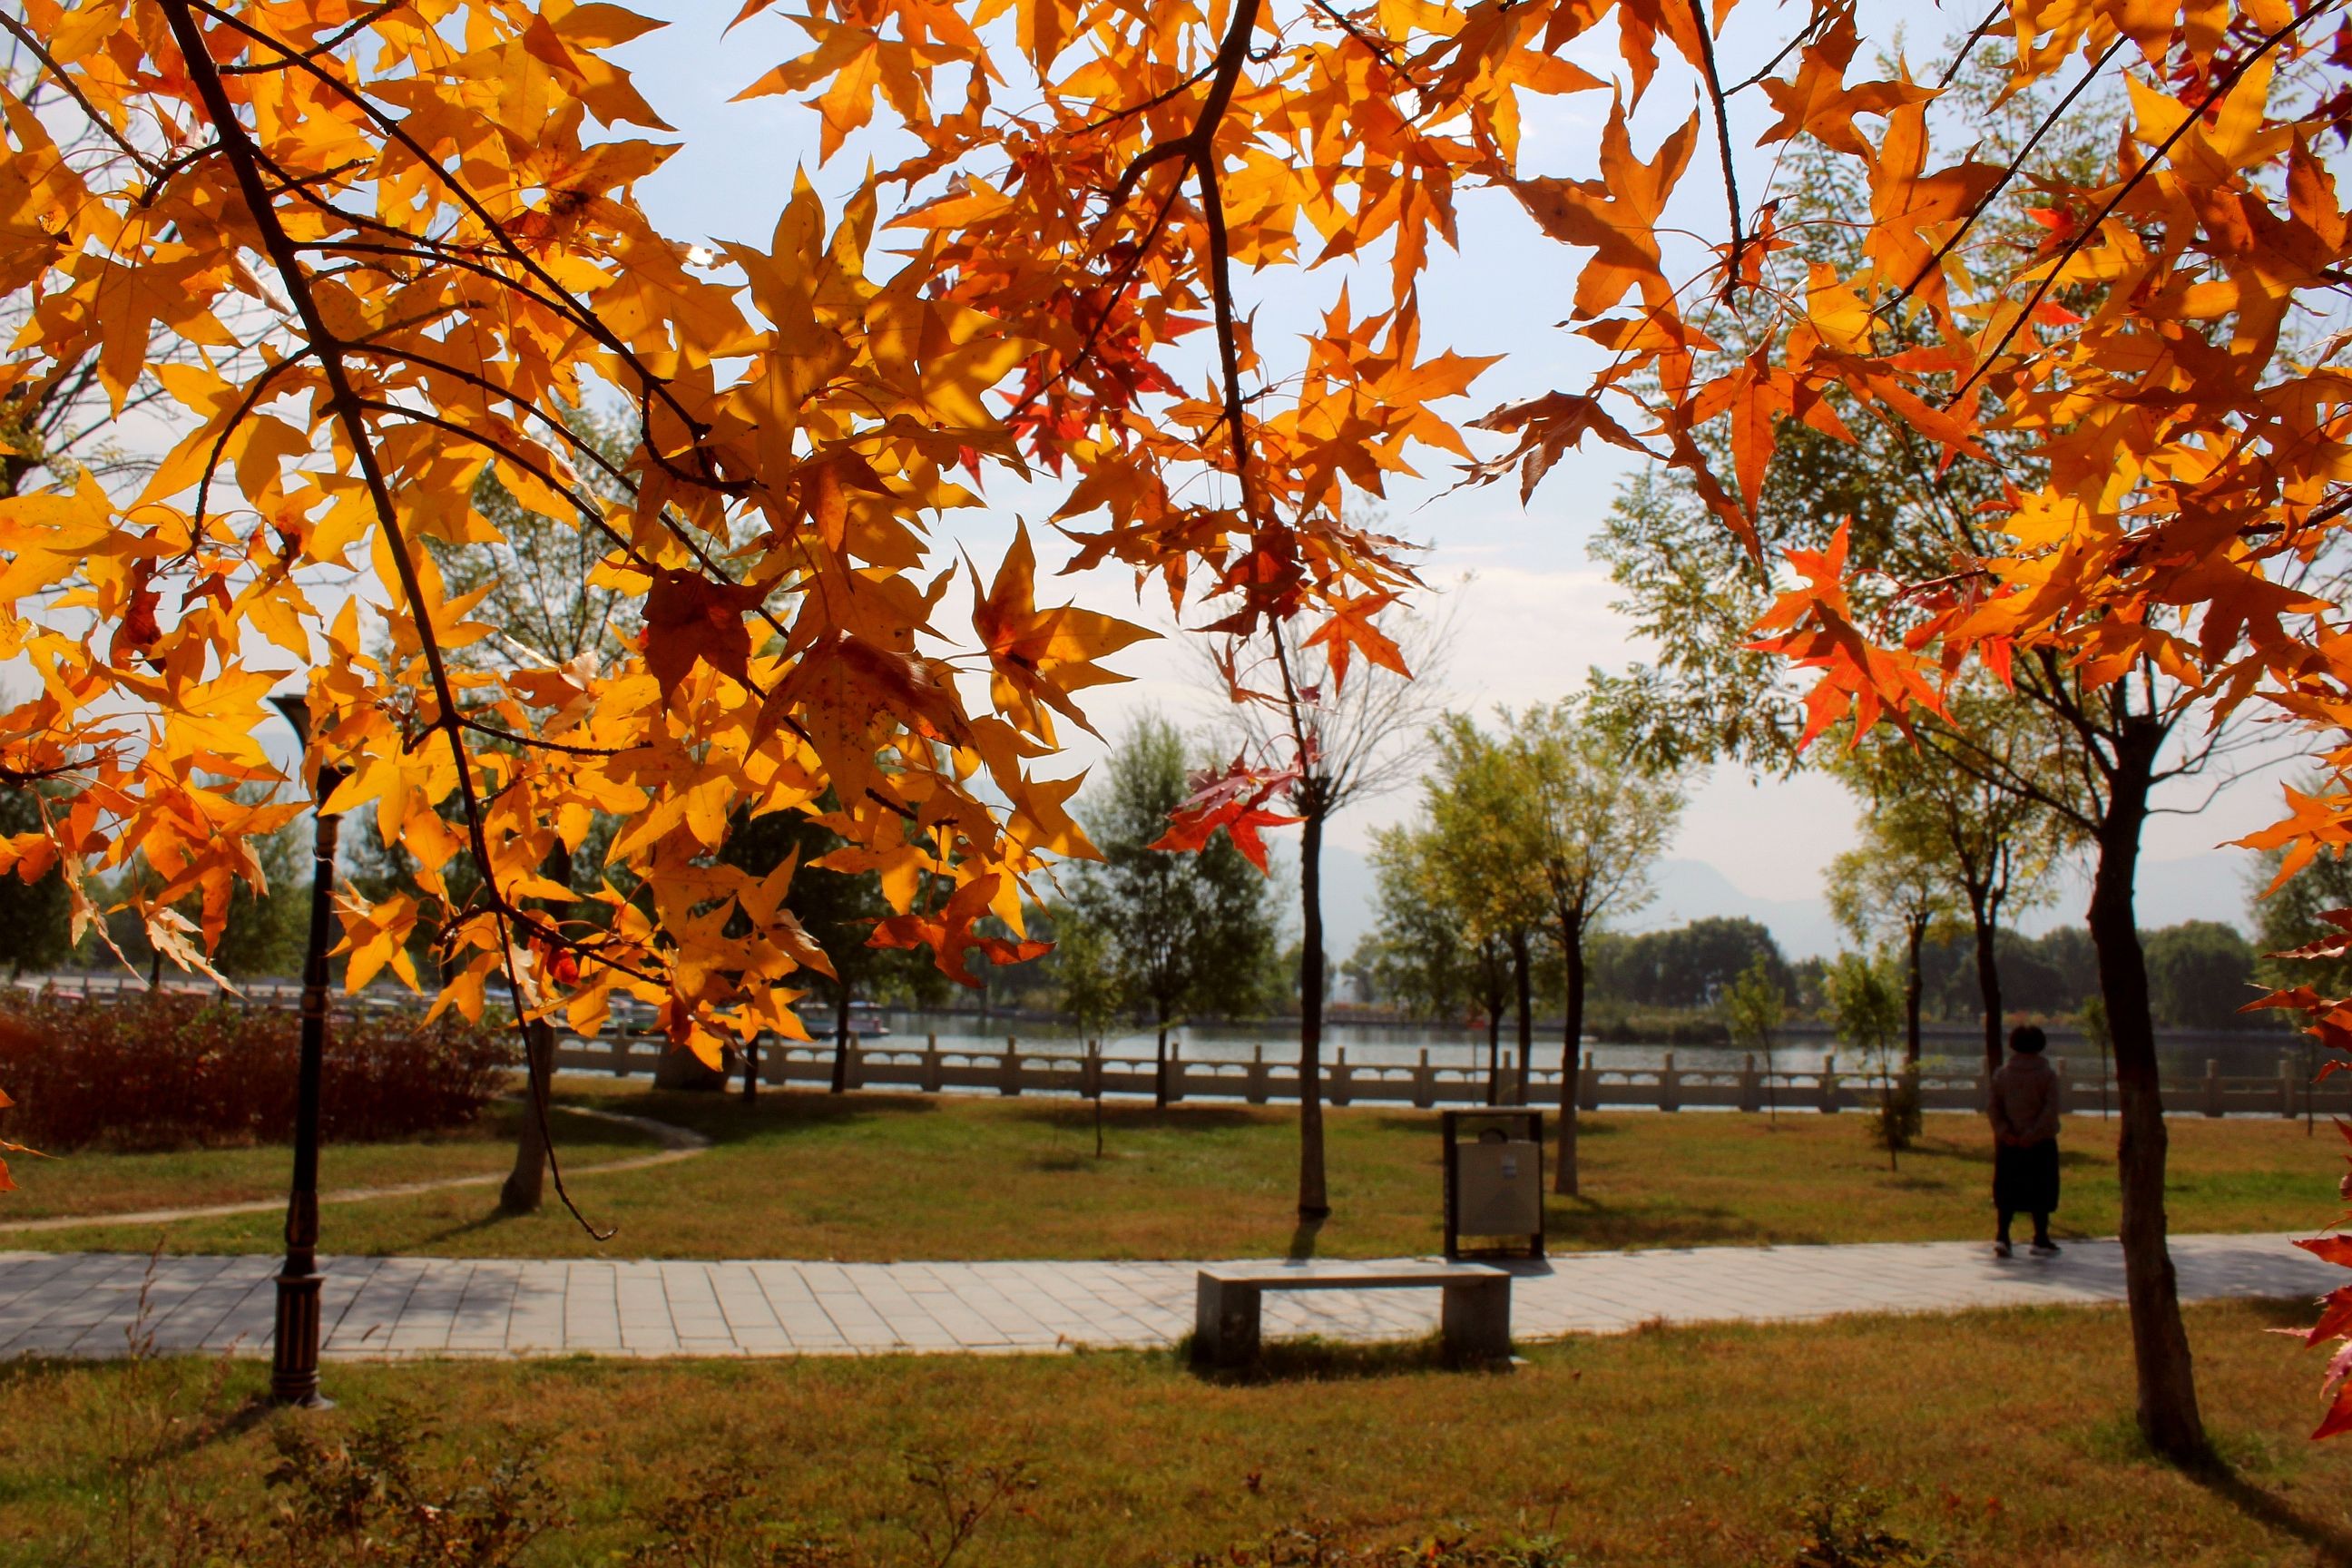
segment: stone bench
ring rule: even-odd
[[[1197,1275],[1194,1362],[1214,1367],[1237,1367],[1255,1362],[1260,1349],[1263,1295],[1270,1290],[1442,1289],[1442,1334],[1448,1361],[1458,1366],[1507,1362],[1510,1355],[1510,1273],[1480,1264],[1306,1262],[1274,1262],[1220,1264],[1202,1268]]]

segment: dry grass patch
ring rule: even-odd
[[[530,1454],[569,1523],[519,1560],[541,1565],[621,1562],[730,1455],[750,1479],[744,1519],[823,1538],[867,1568],[918,1568],[941,1500],[909,1474],[939,1461],[971,1496],[989,1466],[1023,1481],[957,1561],[1002,1568],[1126,1568],[1187,1561],[1311,1521],[1347,1542],[1550,1537],[1578,1563],[1620,1565],[1789,1564],[1807,1503],[1862,1492],[1884,1508],[1886,1527],[1959,1565],[2299,1564],[2352,1560],[2352,1447],[2310,1445],[2315,1361],[2271,1329],[2302,1311],[2242,1304],[2189,1310],[2206,1412],[2231,1468],[2195,1479],[2147,1457],[2132,1436],[2126,1324],[2116,1310],[2035,1310],[1789,1327],[1675,1329],[1541,1347],[1512,1375],[1454,1375],[1430,1369],[1415,1351],[1293,1359],[1312,1374],[1242,1385],[1201,1381],[1167,1354],[856,1359],[756,1363],[436,1363],[329,1368],[338,1410],[321,1418],[276,1416],[250,1406],[265,1371],[240,1363],[213,1396],[214,1421],[189,1421],[216,1373],[205,1363],[24,1366],[0,1377],[0,1564],[125,1560],[125,1540],[261,1519],[274,1427],[289,1419],[331,1442],[365,1429],[394,1401],[432,1415],[441,1431],[415,1453],[426,1477],[488,1474],[499,1458]],[[142,1466],[120,1462],[124,1434],[155,1447]],[[179,1410],[177,1427],[139,1414]]]

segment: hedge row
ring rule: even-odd
[[[166,993],[89,998],[48,990],[0,1002],[0,1087],[16,1104],[0,1114],[0,1135],[50,1151],[96,1145],[125,1151],[279,1142],[290,1139],[296,1103],[299,1020],[297,1009]],[[415,1015],[373,1010],[337,1013],[331,1018],[321,1094],[321,1135],[334,1142],[382,1141],[463,1125],[476,1117],[517,1058],[509,1031],[469,1025],[449,1014],[429,1025]]]

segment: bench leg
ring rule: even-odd
[[[1448,1284],[1444,1289],[1442,1318],[1444,1345],[1448,1361],[1454,1365],[1477,1365],[1508,1362],[1511,1354],[1510,1315],[1510,1277],[1501,1277]]]
[[[1197,1364],[1227,1368],[1244,1366],[1255,1361],[1260,1348],[1262,1291],[1257,1286],[1202,1278],[1196,1286],[1196,1331],[1192,1356]]]

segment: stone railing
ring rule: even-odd
[[[999,1094],[1151,1096],[1155,1089],[1152,1060],[1073,1051],[1066,1045],[1033,1050],[1009,1037],[1000,1050],[940,1047],[933,1036],[924,1045],[856,1044],[851,1049],[847,1078],[852,1088]],[[1752,1053],[1738,1068],[1683,1068],[1668,1050],[1655,1068],[1601,1068],[1589,1051],[1578,1075],[1577,1098],[1580,1109],[1718,1110],[1836,1112],[1875,1105],[1880,1089],[1876,1076],[1838,1069],[1827,1057],[1814,1070],[1790,1070],[1780,1057],[1768,1072]],[[2174,1114],[2298,1116],[2352,1112],[2352,1074],[2310,1084],[2293,1057],[2283,1057],[2276,1075],[2223,1076],[2210,1060],[2203,1077],[2164,1080],[2164,1102]],[[1421,1108],[1488,1102],[1488,1082],[1484,1068],[1433,1064],[1425,1048],[1414,1062],[1353,1063],[1340,1047],[1326,1062],[1323,1085],[1326,1102],[1403,1104]],[[1297,1100],[1298,1081],[1295,1063],[1266,1060],[1261,1046],[1246,1060],[1187,1058],[1171,1044],[1167,1087],[1170,1101],[1207,1099],[1259,1104]],[[593,1040],[568,1037],[559,1046],[558,1068],[566,1070],[650,1075],[666,1047],[663,1041],[616,1035]],[[825,1085],[832,1080],[834,1046],[768,1043],[759,1049],[759,1078],[768,1086]],[[1919,1076],[1920,1102],[1927,1110],[1975,1110],[1985,1103],[1982,1073],[1937,1070]],[[2057,1059],[2062,1111],[2082,1116],[2117,1105],[2116,1090]],[[1528,1103],[1558,1104],[1559,1071],[1539,1067],[1531,1076]],[[1507,1065],[1502,1072],[1501,1100],[1519,1102],[1519,1072]]]

